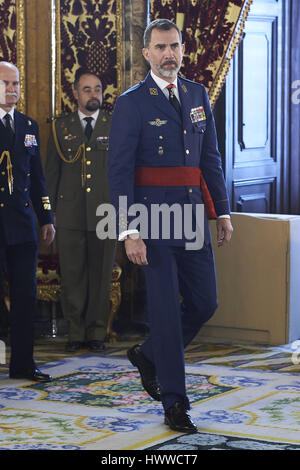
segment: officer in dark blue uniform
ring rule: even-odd
[[[18,69],[12,64],[5,62],[0,62],[0,267],[6,270],[10,294],[10,310],[11,356],[9,374],[11,378],[24,378],[37,381],[44,381],[51,380],[50,376],[41,372],[35,365],[33,357],[33,326],[36,297],[36,268],[38,249],[38,237],[36,225],[36,216],[42,231],[42,240],[48,245],[53,241],[55,234],[51,209],[45,185],[39,148],[39,132],[37,123],[30,118],[14,109],[20,94]]]
[[[201,327],[215,312],[217,305],[216,280],[207,213],[196,219],[204,201],[208,206],[209,216],[217,219],[218,245],[222,246],[230,240],[232,231],[229,205],[217,143],[215,126],[206,91],[204,86],[177,76],[181,63],[184,50],[180,31],[175,24],[167,20],[155,20],[145,30],[143,55],[150,64],[151,70],[146,79],[119,97],[116,103],[112,119],[109,149],[109,181],[112,201],[117,211],[119,222],[119,240],[125,240],[126,255],[132,262],[143,266],[147,288],[147,298],[150,326],[150,336],[143,344],[134,346],[127,353],[129,359],[139,370],[144,388],[154,399],[162,401],[165,413],[165,423],[176,431],[190,433],[198,431],[187,412],[190,407],[185,385],[184,349],[196,335]],[[191,207],[193,227],[186,231],[185,218],[171,228],[168,237],[152,214],[152,208],[163,203],[172,208],[182,215],[187,207]],[[141,225],[138,232],[133,215],[125,208],[137,203],[148,208],[148,219],[142,218],[144,235],[148,231],[146,239],[142,235]],[[202,235],[193,248],[186,249],[190,235],[197,234],[196,226]],[[170,213],[166,212],[161,221],[166,223]]]

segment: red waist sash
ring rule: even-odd
[[[201,188],[202,195],[208,218],[211,219],[216,219],[217,217],[212,199],[204,178],[200,169],[195,167],[136,167],[135,172],[135,186],[197,186]]]

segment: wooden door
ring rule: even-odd
[[[232,210],[236,212],[277,213],[283,208],[282,179],[282,174],[285,168],[284,133],[285,126],[284,119],[285,100],[284,95],[284,62],[283,49],[286,39],[284,32],[284,10],[285,0],[254,0],[246,25],[243,37],[233,60],[226,84],[226,129],[225,152],[226,156],[225,171],[228,190],[231,200]]]

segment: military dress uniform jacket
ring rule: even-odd
[[[101,109],[89,142],[84,134],[77,111],[66,116],[61,116],[55,120],[55,131],[63,159],[59,154],[54,140],[53,131],[49,140],[46,165],[46,180],[53,211],[56,215],[56,227],[65,229],[95,231],[97,222],[96,211],[99,204],[109,202],[109,192],[107,178],[107,157],[110,116]],[[84,170],[82,162],[82,151],[76,162],[71,163],[81,144],[85,144],[86,164]],[[84,171],[86,176],[82,180]]]
[[[125,92],[117,99],[112,118],[109,152],[109,182],[112,202],[120,215],[119,233],[127,229],[131,218],[127,217],[123,207],[119,207],[119,196],[127,196],[128,207],[134,203],[142,203],[150,209],[151,204],[176,203],[181,205],[188,204],[203,204],[202,194],[199,186],[135,186],[136,167],[191,167],[200,168],[204,177],[214,203],[217,216],[231,213],[218,148],[214,121],[207,94],[203,85],[178,77],[178,85],[182,114],[182,119],[159,88],[149,73],[145,80]],[[205,241],[209,242],[210,238],[207,219],[205,215]],[[176,240],[177,245],[183,244],[184,240]],[[161,243],[161,238],[150,242]],[[151,222],[149,219],[149,237]]]
[[[0,167],[0,219],[4,238],[4,242],[8,245],[12,245],[38,241],[38,237],[36,227],[36,215],[40,226],[51,223],[53,223],[53,219],[44,177],[40,152],[40,147],[39,132],[37,123],[27,116],[15,110],[14,113],[14,122],[15,130],[14,143],[11,149],[9,149],[7,138],[7,132],[1,121],[0,126],[0,160],[2,155],[3,157]],[[9,172],[7,169],[7,156],[2,153],[10,150],[10,156],[12,167],[13,186],[11,194],[9,188]]]

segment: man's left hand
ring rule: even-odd
[[[222,246],[226,244],[230,241],[232,235],[233,229],[230,218],[218,218],[216,222],[217,228],[217,237],[218,247]]]
[[[51,224],[47,224],[43,226],[42,226],[41,230],[42,234],[42,239],[44,243],[48,246],[53,242],[55,235],[55,229],[53,225]]]

